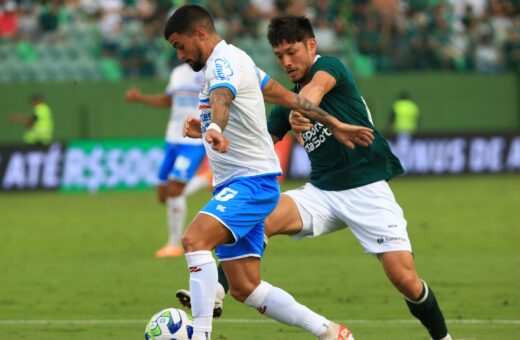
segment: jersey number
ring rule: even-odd
[[[229,188],[226,187],[215,196],[215,198],[216,200],[224,202],[229,200],[233,198],[238,192]]]

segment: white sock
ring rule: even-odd
[[[196,176],[190,180],[187,184],[184,189],[183,194],[187,197],[200,190],[204,188],[209,186],[210,183],[209,183],[208,179],[204,176]]]
[[[216,291],[215,295],[217,299],[224,300],[226,294],[225,290],[223,286],[220,282],[217,282]]]
[[[208,332],[204,332],[200,331],[202,332],[194,332],[191,339],[194,340],[210,340],[210,333]]]
[[[166,202],[167,212],[167,219],[169,234],[168,245],[173,245],[180,246],[180,242],[184,227],[187,211],[186,199],[184,195],[174,197],[168,197]]]
[[[190,288],[192,315],[194,319],[194,332],[197,333],[211,332],[212,328],[213,311],[215,300],[215,293],[218,280],[218,275],[216,263],[212,255],[211,251],[204,250],[187,253],[185,255],[190,272]]]
[[[279,288],[275,287],[264,281],[259,285],[244,302],[247,305],[257,309],[262,314],[264,314],[275,320],[285,324],[302,328],[316,336],[318,336],[325,332],[331,322],[326,318],[312,311],[305,306],[298,303],[290,294]]]

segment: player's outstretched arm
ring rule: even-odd
[[[9,118],[10,122],[16,124],[22,125],[27,129],[31,128],[34,124],[36,120],[36,116],[26,116],[22,114],[18,113],[12,113]]]
[[[172,104],[172,98],[165,93],[153,94],[143,94],[137,87],[129,88],[125,94],[125,98],[127,102],[135,102],[144,104],[149,106],[160,107],[170,107]]]
[[[264,99],[267,101],[299,112],[307,118],[321,123],[327,127],[331,131],[335,138],[350,148],[354,148],[356,144],[363,146],[367,146],[371,144],[373,139],[372,129],[366,127],[347,124],[340,121],[318,106],[309,100],[290,91],[271,78],[263,89]]]

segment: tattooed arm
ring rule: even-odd
[[[275,80],[271,78],[263,89],[264,100],[290,109],[300,113],[310,120],[318,121],[328,128],[338,140],[350,148],[354,148],[356,143],[366,147],[372,143],[373,138],[372,129],[364,127],[347,124],[342,122],[309,100],[290,91],[285,88]]]
[[[271,78],[263,89],[262,92],[266,101],[282,106],[301,113],[309,119],[317,121],[332,129],[341,122],[307,99],[300,96],[299,95],[288,90],[275,80]]]
[[[218,87],[211,91],[210,95],[211,113],[211,123],[207,129],[204,137],[207,142],[211,144],[213,149],[223,153],[228,151],[228,139],[221,133],[227,125],[229,116],[229,108],[234,97],[233,93],[228,89],[224,87]]]

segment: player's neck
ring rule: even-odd
[[[302,88],[308,84],[311,80],[310,75],[310,69],[305,75],[297,84],[298,84],[300,88]]]
[[[206,45],[208,47],[204,50],[203,55],[204,61],[206,62],[209,58],[213,52],[215,48],[222,40],[219,35],[215,34],[208,37],[208,41]]]

